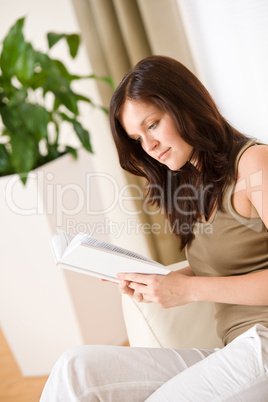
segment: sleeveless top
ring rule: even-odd
[[[194,227],[195,236],[190,245],[186,245],[186,257],[192,269],[197,276],[226,276],[248,274],[268,268],[268,231],[255,209],[253,218],[246,218],[238,214],[235,210],[232,204],[232,196],[235,185],[235,182],[225,189],[223,196],[223,212],[216,208],[209,220],[203,223],[198,221]],[[217,331],[219,336],[225,345],[257,323],[261,324],[268,327],[268,306],[253,306],[218,303],[214,303],[216,312],[215,317],[217,324]],[[236,160],[236,170],[240,158],[244,151],[257,142],[249,141],[242,148],[238,154]],[[261,171],[257,173],[261,175]]]

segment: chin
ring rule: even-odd
[[[183,164],[169,163],[171,164],[166,164],[167,167],[172,171],[176,171],[180,169],[184,166]]]

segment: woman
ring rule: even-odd
[[[148,401],[152,402],[175,401],[268,401],[268,169],[268,147],[253,141],[233,128],[221,115],[207,91],[195,76],[176,60],[160,56],[153,56],[140,61],[123,80],[113,95],[110,108],[111,128],[122,168],[147,180],[146,195],[149,202],[163,208],[174,234],[177,238],[181,249],[185,248],[189,266],[182,270],[166,275],[119,274],[121,291],[140,302],[153,302],[165,308],[197,301],[215,302],[217,328],[225,346],[221,349],[211,350],[183,350],[86,346],[66,352],[53,369],[44,391],[42,401]]]

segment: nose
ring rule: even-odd
[[[142,145],[145,152],[149,153],[151,152],[158,146],[159,142],[157,139],[155,139],[153,135],[147,135],[143,138],[143,142]]]

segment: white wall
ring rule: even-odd
[[[78,26],[72,14],[71,2],[64,0],[57,0],[56,2],[52,0],[25,0],[21,1],[15,0],[11,0],[8,2],[1,0],[0,2],[1,12],[0,37],[2,38],[6,33],[10,26],[14,23],[16,19],[26,16],[28,21],[25,28],[26,36],[38,46],[42,46],[44,48],[46,45],[45,40],[43,37],[42,32],[53,30],[68,32],[78,31]]]
[[[183,14],[183,19],[199,74],[199,76],[210,92],[224,115],[230,122],[240,130],[267,143],[268,139],[268,50],[268,0],[176,0]]]

